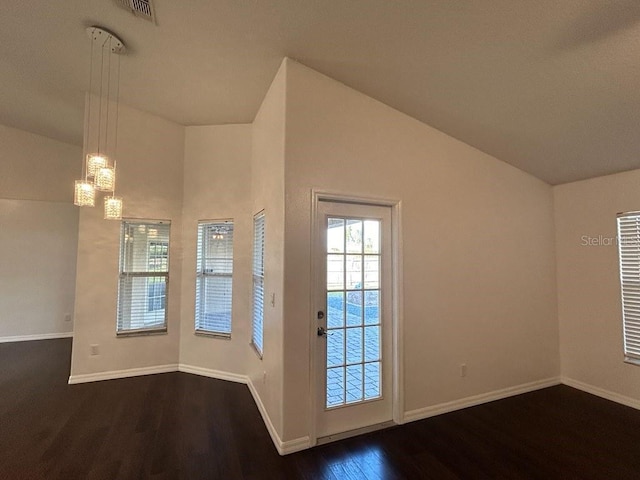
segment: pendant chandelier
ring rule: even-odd
[[[104,218],[118,220],[122,218],[122,198],[115,195],[116,179],[117,132],[118,128],[119,98],[120,56],[125,50],[123,42],[114,34],[100,27],[91,26],[86,31],[91,40],[91,53],[89,79],[89,93],[85,110],[85,124],[82,178],[75,181],[74,205],[95,207],[97,192],[105,192],[104,203]],[[99,76],[97,91],[97,102],[94,98],[93,81],[95,76]]]

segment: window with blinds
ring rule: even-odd
[[[624,354],[626,360],[633,363],[640,363],[640,212],[618,214],[617,220],[619,261],[622,301]]]
[[[265,234],[265,219],[264,210],[254,216],[254,232],[253,255],[253,304],[252,327],[252,344],[261,356],[263,352],[263,328],[264,306],[264,256]]]
[[[169,278],[169,253],[170,221],[131,221],[127,220],[122,222],[121,235],[120,262],[117,315],[117,334],[143,333],[165,331],[167,327],[167,289]]]
[[[195,333],[219,335],[229,337],[231,333],[232,313],[233,232],[233,221],[202,222],[198,226],[196,293],[195,322]]]

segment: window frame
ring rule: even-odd
[[[618,213],[616,219],[620,287],[624,362],[640,366],[640,237],[640,212],[630,212]]]
[[[253,248],[252,271],[252,313],[251,320],[252,322],[251,345],[261,360],[263,358],[264,350],[264,308],[265,286],[265,272],[264,265],[265,249],[266,223],[265,210],[261,210],[253,216]],[[256,330],[259,323],[259,331]],[[260,289],[256,288],[261,285]],[[261,309],[257,312],[258,307]]]
[[[233,328],[233,287],[234,253],[234,240],[232,236],[231,251],[231,273],[207,273],[204,264],[205,258],[201,251],[201,245],[203,252],[208,247],[204,237],[208,226],[218,225],[222,226],[231,227],[231,231],[235,234],[235,226],[233,218],[226,219],[206,220],[199,220],[198,225],[196,249],[196,273],[194,323],[194,335],[225,339],[231,339]],[[198,301],[202,297],[198,295],[199,289],[203,289],[206,284],[207,278],[229,278],[231,281],[231,317],[229,321],[229,332],[210,330],[198,327],[201,306]]]
[[[157,220],[147,219],[127,218],[122,220],[120,230],[119,271],[116,310],[116,336],[121,337],[166,334],[168,330],[170,264],[171,220]],[[125,278],[164,278],[165,289],[164,298],[164,320],[161,325],[150,327],[121,329],[120,325],[126,323],[121,318],[121,313],[124,308],[121,304],[124,298],[121,291],[122,283]],[[160,225],[168,227],[168,242],[146,239],[145,250],[146,254],[146,271],[127,271],[127,262],[132,261],[132,258],[126,258],[127,254],[131,257],[133,250],[126,247],[127,235],[127,230],[129,226],[136,228],[143,225],[147,228]],[[166,259],[166,271],[155,271],[150,269],[151,243],[162,244],[166,243],[167,250]],[[145,286],[145,311],[149,305],[149,286],[148,282]]]

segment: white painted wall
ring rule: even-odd
[[[252,214],[265,210],[265,296],[264,319],[264,355],[261,360],[252,348],[248,349],[247,362],[247,374],[278,435],[282,438],[283,354],[283,344],[286,340],[283,328],[284,231],[285,200],[284,191],[284,160],[286,77],[283,63],[268,91],[253,123],[252,142]],[[271,306],[271,295],[275,295],[275,305]]]
[[[0,338],[7,340],[25,336],[67,333],[73,331],[73,323],[64,320],[66,314],[73,314],[75,282],[75,264],[78,224],[78,210],[73,205],[73,182],[80,169],[82,155],[81,148],[24,131],[0,125]]]
[[[17,337],[68,333],[73,330],[72,320],[74,304],[76,253],[78,226],[78,210],[71,203],[0,199],[0,338],[8,341]],[[67,188],[72,189],[72,183],[68,183]],[[64,319],[68,314],[70,321]]]
[[[0,125],[0,198],[30,200],[37,200],[53,202],[73,202],[73,182],[80,174],[82,158],[82,149],[78,146],[61,142],[45,137],[2,125]]]
[[[640,170],[627,172],[554,187],[559,315],[562,374],[566,379],[581,382],[590,387],[608,392],[618,396],[624,396],[640,401],[640,366],[623,363],[622,320],[617,247],[615,243],[616,231],[616,213],[640,210]],[[586,245],[591,238],[593,245]]]
[[[183,219],[182,239],[183,245],[180,360],[181,364],[238,375],[246,375],[246,360],[251,334],[251,284],[252,240],[251,147],[252,125],[236,125],[187,127],[185,135]],[[232,333],[230,339],[194,335],[197,227],[199,220],[215,220],[234,219],[234,258],[232,316]]]
[[[347,194],[402,200],[402,230],[404,254],[404,411],[410,411],[458,399],[559,376],[552,188],[547,184],[335,81],[290,60],[286,63],[286,169],[284,356],[284,441],[308,436],[311,413],[309,407],[310,255],[311,188]],[[464,362],[469,367],[466,379],[459,376],[459,365]]]
[[[168,334],[115,338],[117,296],[120,222],[103,220],[103,208],[81,208],[79,226],[74,338],[71,371],[72,376],[95,374],[101,372],[140,368],[162,365],[177,365],[180,332],[182,248],[181,244],[184,140],[184,127],[150,114],[120,104],[118,138],[118,177],[117,194],[124,198],[124,217],[144,219],[160,219],[171,220],[170,258],[170,276],[168,294]],[[100,355],[90,356],[90,347],[93,343],[99,345]]]

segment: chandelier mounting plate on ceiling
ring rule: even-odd
[[[125,52],[125,47],[124,42],[113,33],[101,27],[97,26],[92,26],[86,28],[87,35],[94,41],[102,41],[104,46],[109,40],[111,47],[111,52],[117,54],[121,54]]]

